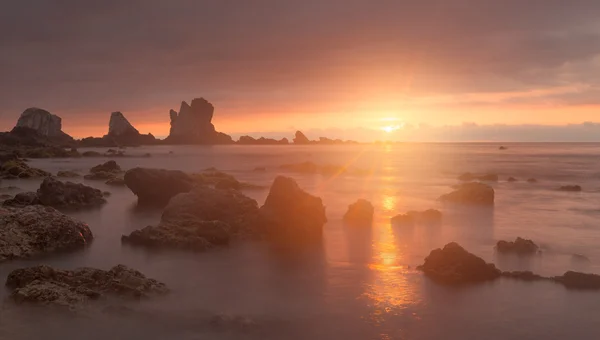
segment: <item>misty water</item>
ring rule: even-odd
[[[116,159],[124,170],[137,166],[198,171],[213,166],[242,180],[265,187],[244,192],[262,204],[277,173],[294,177],[303,189],[321,197],[328,211],[322,246],[288,252],[257,241],[238,242],[228,248],[200,253],[176,252],[153,252],[120,244],[121,235],[158,222],[162,210],[136,208],[136,197],[125,187],[108,187],[101,182],[74,179],[112,193],[103,208],[68,214],[88,223],[96,238],[85,251],[23,261],[0,263],[0,283],[13,268],[43,264],[65,269],[87,266],[107,269],[121,262],[167,284],[173,292],[166,297],[127,304],[137,313],[94,313],[79,315],[5,304],[0,314],[0,339],[420,339],[600,339],[600,292],[572,291],[551,282],[523,282],[506,279],[464,287],[445,287],[432,282],[415,269],[431,251],[453,240],[503,270],[530,270],[546,276],[562,275],[567,269],[600,274],[600,144],[508,144],[509,150],[501,151],[494,144],[400,144],[396,145],[314,146],[225,146],[221,147],[163,146],[126,149],[129,155],[153,154],[151,158],[132,157]],[[440,195],[451,191],[458,175],[466,172],[497,173],[501,181],[492,184],[497,193],[494,208],[448,206],[436,201]],[[280,164],[304,162],[343,165],[372,171],[370,175],[331,175],[285,173],[277,168]],[[375,221],[372,229],[350,228],[342,225],[342,216],[349,204],[362,197],[376,205]],[[444,213],[441,226],[398,227],[390,225],[390,218],[400,212],[436,208]],[[526,258],[501,255],[493,251],[496,240],[512,240],[518,236],[532,239],[542,247],[544,253]],[[104,158],[30,160],[30,165],[50,171],[74,170],[84,174]],[[242,316],[254,321],[247,329],[216,329],[208,322],[216,314]],[[16,186],[25,191],[38,188],[39,180],[2,181],[1,187]],[[564,184],[581,184],[583,193],[561,192],[555,189]],[[572,254],[583,254],[591,261],[574,261]],[[10,292],[0,287],[0,299],[4,300]],[[524,181],[531,176],[539,180],[535,185]],[[508,176],[519,178],[519,182],[506,183]],[[257,167],[267,167],[267,172],[252,171]]]

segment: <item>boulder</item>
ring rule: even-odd
[[[166,204],[171,198],[180,193],[185,193],[190,191],[195,184],[193,178],[184,172],[176,170],[152,169],[138,167],[129,170],[125,173],[124,178],[125,183],[130,190],[138,197],[138,201],[143,204]]]
[[[42,205],[51,206],[56,208],[69,209],[76,209],[96,207],[100,206],[106,203],[100,190],[79,183],[63,182],[51,177],[47,177],[42,183],[37,192],[39,200]]]
[[[52,174],[43,170],[35,168],[30,167],[24,160],[20,159],[14,159],[5,162],[0,165],[0,176],[5,179],[20,178],[34,178],[51,176]]]
[[[600,290],[600,275],[583,273],[571,271],[567,271],[564,275],[552,278],[557,282],[563,284],[566,288],[570,289],[587,290]]]
[[[456,243],[453,242],[446,245],[441,249],[434,249],[425,259],[425,263],[417,268],[423,271],[425,275],[437,282],[450,285],[457,284],[475,283],[493,280],[501,276],[500,270],[496,268],[494,264],[487,263],[482,259],[467,251]]]
[[[80,249],[89,244],[93,238],[91,230],[86,224],[61,213],[53,208],[39,205],[32,205],[21,208],[4,207],[0,209],[0,262],[7,260],[27,258],[44,254]]]
[[[494,189],[488,185],[476,182],[460,184],[455,191],[441,196],[440,200],[453,203],[472,204],[493,205],[495,194]]]
[[[42,204],[41,203],[36,192],[23,192],[16,194],[13,198],[5,200],[3,203],[4,206],[21,207],[32,205]]]
[[[291,178],[282,176],[277,176],[274,181],[264,204],[260,209],[261,218],[262,224],[269,236],[278,241],[284,242],[299,243],[309,242],[321,240],[324,225],[327,221],[325,210],[321,198],[311,195],[300,188],[296,182]]]
[[[219,221],[203,221],[190,219],[188,220],[182,220],[177,223],[171,224],[160,224],[157,226],[149,226],[142,229],[134,231],[128,235],[122,236],[122,242],[134,245],[143,246],[148,248],[177,249],[195,251],[203,251],[216,246],[224,246],[229,244],[231,237],[229,232],[230,228],[226,223]]]
[[[310,142],[310,140],[300,131],[296,131],[295,136],[295,137],[293,140],[294,144],[309,144]]]
[[[346,225],[355,226],[371,226],[373,221],[374,209],[373,205],[368,201],[363,199],[359,199],[354,203],[349,206],[347,212],[343,215],[343,220]]]
[[[119,173],[122,171],[120,166],[113,159],[102,164],[95,166],[90,169],[90,173],[106,172],[109,173]]]
[[[532,240],[525,239],[517,237],[515,241],[506,241],[502,240],[497,242],[496,248],[498,252],[503,253],[514,253],[520,255],[529,255],[534,254],[538,252],[539,248]]]
[[[500,150],[507,150],[508,148],[504,146],[500,146],[499,149]]]
[[[399,214],[391,218],[391,223],[394,225],[413,225],[419,223],[428,225],[441,223],[442,218],[442,214],[440,211],[433,209],[429,209],[424,211],[410,211],[405,214]]]
[[[40,305],[63,306],[71,309],[77,308],[90,301],[111,297],[130,300],[166,295],[169,291],[164,283],[148,278],[139,272],[123,265],[118,265],[107,271],[93,268],[81,268],[73,270],[60,270],[44,265],[14,270],[8,275],[6,286],[12,291],[10,297],[12,301],[20,304],[24,303]]]
[[[57,176],[57,177],[70,178],[80,177],[81,176],[77,173],[73,171],[58,171]]]
[[[164,140],[168,143],[183,144],[230,144],[234,142],[231,137],[223,133],[217,132],[214,126],[211,122],[214,114],[214,106],[204,98],[197,98],[192,100],[191,105],[188,105],[185,101],[181,103],[179,112],[170,109],[171,128],[169,136]]]
[[[564,185],[566,186],[562,186],[557,190],[561,191],[574,192],[578,192],[582,191],[582,187],[578,185]]]

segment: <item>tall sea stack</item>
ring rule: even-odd
[[[180,144],[230,144],[234,142],[229,135],[216,131],[214,126],[211,122],[214,114],[214,106],[204,98],[197,98],[192,100],[191,105],[188,105],[185,101],[181,103],[179,113],[171,109],[170,113],[171,127],[169,135],[166,140],[167,143]]]
[[[62,121],[60,117],[40,108],[27,108],[20,116],[14,128],[9,133],[2,133],[0,140],[2,144],[13,145],[38,146],[44,146],[55,145],[66,146],[72,144],[74,141],[72,137],[62,131]]]

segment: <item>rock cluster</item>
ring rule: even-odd
[[[241,136],[237,142],[237,144],[252,145],[287,145],[289,144],[289,140],[287,138],[283,138],[279,140],[268,138],[261,137],[257,139],[254,138],[250,136]]]
[[[38,204],[61,209],[79,209],[97,207],[107,203],[101,191],[97,189],[79,183],[65,182],[60,181],[52,177],[45,178],[37,192],[29,192],[17,194],[14,198],[3,203],[6,206],[21,206]]]
[[[50,173],[40,169],[30,167],[23,159],[15,158],[0,163],[0,177],[4,179],[27,178],[32,178],[52,176]]]
[[[455,191],[441,196],[440,200],[447,202],[465,204],[470,204],[493,205],[494,203],[495,194],[494,189],[490,186],[482,183],[474,182],[470,182],[459,185]]]
[[[533,241],[528,239],[524,239],[518,236],[515,241],[506,241],[502,240],[497,242],[496,248],[498,252],[503,253],[513,253],[521,255],[529,255],[534,254],[538,252],[539,248]]]
[[[346,225],[353,226],[371,226],[373,221],[374,209],[373,205],[368,201],[363,199],[359,199],[354,203],[349,206],[347,212],[343,215],[343,220]]]
[[[93,238],[90,228],[84,223],[63,214],[52,208],[38,205],[33,205],[20,208],[4,207],[0,209],[0,262],[7,260],[27,258],[44,254],[80,249],[86,246]]]
[[[233,143],[231,137],[223,133],[217,132],[212,122],[214,111],[213,105],[203,98],[197,98],[192,100],[191,105],[188,105],[185,101],[181,103],[179,113],[171,109],[170,113],[171,127],[169,136],[166,138],[166,142],[176,144],[228,144]]]
[[[119,175],[122,171],[119,165],[113,160],[111,160],[99,165],[95,166],[90,169],[90,173],[84,176],[85,179],[92,180],[103,180],[109,182],[119,179]]]
[[[93,268],[81,268],[74,270],[60,270],[43,265],[34,267],[13,270],[8,276],[6,286],[12,290],[10,297],[15,303],[29,303],[33,304],[59,306],[73,309],[91,300],[96,300],[110,296],[125,299],[139,299],[163,295],[169,292],[164,283],[146,277],[141,273],[122,265],[118,265],[107,271]]]

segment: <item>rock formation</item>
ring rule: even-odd
[[[34,130],[42,136],[51,137],[62,137],[65,135],[62,131],[62,122],[61,118],[45,110],[37,108],[27,108],[21,115],[17,122],[16,127],[29,128]]]
[[[17,194],[14,199],[5,201],[3,204],[6,206],[43,205],[61,209],[78,209],[96,207],[100,206],[106,203],[100,190],[78,183],[66,182],[62,182],[52,177],[45,178],[37,192],[30,192]]]
[[[85,179],[92,180],[102,180],[107,181],[114,180],[120,178],[119,175],[122,171],[119,165],[113,160],[111,160],[99,165],[95,166],[90,169],[90,173],[84,176]]]
[[[494,189],[488,185],[476,182],[460,184],[455,191],[441,196],[440,200],[453,203],[472,204],[493,205],[495,194]]]
[[[171,109],[170,113],[171,127],[169,135],[166,140],[167,143],[180,144],[228,144],[233,143],[231,137],[223,133],[217,132],[212,122],[214,111],[213,105],[204,98],[197,98],[192,100],[191,105],[188,105],[185,101],[181,103],[179,113]]]
[[[108,271],[92,268],[80,268],[72,271],[55,269],[48,266],[43,265],[39,266],[14,270],[8,276],[6,285],[12,292],[10,296],[11,300],[17,303],[28,303],[42,305],[60,306],[71,309],[82,307],[89,301],[110,297],[115,297],[134,300],[167,294],[169,291],[164,283],[146,277],[139,272],[122,265],[117,265]]]
[[[574,192],[578,192],[582,191],[582,187],[578,185],[564,185],[566,186],[562,186],[557,190],[561,191]]]
[[[295,137],[293,140],[294,144],[309,144],[312,142],[300,131],[296,131],[295,136]]]
[[[190,191],[195,183],[193,178],[184,172],[177,170],[151,169],[138,167],[127,171],[124,176],[125,184],[138,198],[139,203],[143,204],[162,205],[167,203],[174,196],[181,193],[185,193]]]
[[[502,240],[497,242],[496,248],[498,252],[503,253],[514,253],[520,255],[530,255],[534,254],[538,252],[539,248],[532,240],[524,239],[518,236],[515,241],[506,241]]]
[[[354,203],[349,206],[347,212],[343,215],[343,220],[346,225],[353,226],[360,226],[367,227],[371,226],[373,221],[374,209],[373,205],[368,201],[363,199],[359,199]]]
[[[145,135],[140,133],[126,118],[121,112],[113,112],[110,117],[109,124],[109,129],[108,133],[102,137],[90,137],[84,138],[79,142],[81,146],[88,147],[107,147],[128,146],[151,145],[155,144],[158,142],[154,136],[150,133]]]
[[[0,177],[6,179],[27,178],[31,178],[44,177],[51,176],[51,174],[43,170],[35,168],[30,167],[23,159],[15,158],[14,159],[8,160],[4,162],[0,162]]]
[[[289,143],[288,139],[287,138],[283,138],[280,140],[273,139],[269,138],[260,137],[259,139],[256,139],[250,136],[241,136],[237,142],[237,144],[252,145],[288,145]]]
[[[49,253],[79,249],[85,247],[93,238],[92,233],[86,224],[63,214],[52,208],[37,205],[20,208],[6,207],[0,208],[0,262],[7,260],[27,258]]]
[[[441,223],[442,218],[442,214],[440,211],[433,209],[429,209],[421,212],[419,211],[410,211],[404,214],[399,214],[391,218],[391,223],[394,225],[405,225],[410,226],[418,223],[423,224],[437,224]]]
[[[5,145],[34,147],[55,146],[68,146],[74,144],[74,139],[61,130],[62,127],[61,118],[45,110],[37,108],[29,108],[24,111],[19,118],[14,128],[9,132],[0,133],[0,144]]]

